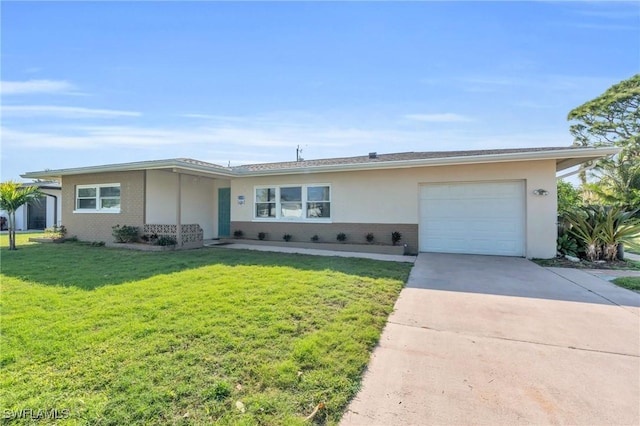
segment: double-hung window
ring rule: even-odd
[[[312,185],[286,185],[255,188],[255,204],[254,219],[260,219],[304,221],[331,220],[331,190],[329,185],[314,184]]]
[[[95,212],[116,213],[120,212],[120,183],[113,183],[111,184],[85,185],[80,185],[76,186],[76,200],[74,212]]]

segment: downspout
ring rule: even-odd
[[[182,246],[181,229],[181,190],[182,174],[177,172],[177,182],[178,188],[177,188],[176,211],[176,238],[178,246]]]

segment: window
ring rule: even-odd
[[[307,206],[306,210],[307,214],[307,218],[330,218],[330,190],[329,186],[314,186],[312,187],[307,187]]]
[[[76,187],[76,208],[75,212],[120,212],[120,184],[101,184],[99,185],[80,185]]]
[[[302,218],[302,187],[282,187],[280,190],[280,204],[281,208],[280,215],[283,218]]]
[[[278,187],[259,187],[255,188],[255,219],[296,220],[300,221],[311,220],[329,220],[331,217],[331,193],[329,185],[289,185]]]
[[[260,188],[256,190],[256,218],[276,218],[276,188]]]

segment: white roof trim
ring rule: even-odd
[[[587,147],[583,148],[570,148],[558,150],[502,153],[404,160],[338,164],[326,164],[313,166],[269,169],[265,170],[239,170],[227,169],[221,166],[211,167],[205,164],[199,164],[179,159],[148,161],[76,168],[30,172],[20,175],[24,178],[49,178],[70,175],[126,171],[162,169],[174,169],[174,171],[188,171],[212,176],[226,178],[297,174],[311,172],[315,173],[339,171],[351,171],[453,165],[521,161],[578,159],[577,164],[585,161],[615,155],[620,149],[616,147]],[[565,167],[557,161],[558,171],[574,166],[577,161],[573,161],[571,165]]]

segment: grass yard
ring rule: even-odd
[[[613,280],[612,282],[617,285],[628,289],[636,291],[640,291],[640,277],[621,277]]]
[[[319,257],[233,250],[220,248],[170,252],[138,252],[72,243],[25,245],[27,234],[18,234],[18,251],[7,252],[7,235],[1,235],[2,316],[0,398],[6,416],[7,410],[69,410],[69,416],[56,424],[229,424],[252,425],[301,424],[319,402],[327,404],[312,421],[319,424],[337,424],[348,402],[359,389],[361,375],[388,316],[410,270],[410,264],[343,258]],[[31,424],[30,418],[13,421],[17,424]]]

